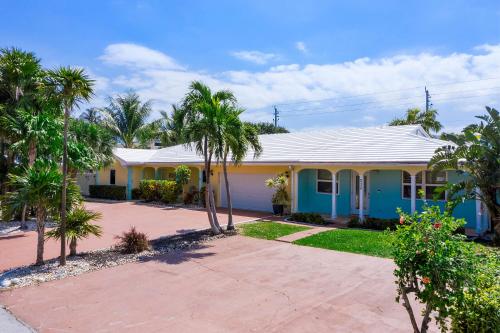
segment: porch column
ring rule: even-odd
[[[199,168],[199,174],[198,178],[199,176],[198,183],[198,191],[201,191],[201,189],[203,185],[203,168]]]
[[[99,171],[97,170],[95,174],[95,185],[99,185]]]
[[[160,178],[160,172],[159,168],[156,167],[155,170],[155,180],[159,180]]]
[[[411,174],[410,176],[411,180],[411,212],[412,214],[415,213],[416,209],[416,176],[415,174]]]
[[[297,212],[298,212],[299,197],[298,184],[298,176],[299,170],[292,169],[292,213]]]
[[[336,219],[337,217],[337,204],[336,191],[337,185],[336,187],[337,182],[336,177],[337,177],[337,173],[335,170],[331,170],[332,178],[332,204],[331,217],[332,219]]]
[[[131,200],[132,199],[132,195],[133,177],[133,167],[130,166],[126,169],[128,170],[127,179],[127,187],[126,198],[127,200]]]
[[[482,224],[483,216],[482,207],[482,203],[480,199],[479,198],[481,193],[479,188],[476,188],[476,197],[475,201],[476,207],[476,233],[479,235],[483,234],[482,233]]]
[[[364,173],[359,172],[359,219],[360,221],[364,221]]]

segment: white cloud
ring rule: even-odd
[[[266,70],[255,72],[238,70],[213,73],[190,70],[180,67],[174,59],[164,53],[134,44],[118,44],[106,48],[101,59],[106,63],[124,67],[122,72],[106,81],[109,94],[116,90],[134,89],[144,98],[153,99],[158,107],[167,109],[171,103],[176,103],[184,96],[191,81],[201,80],[215,90],[230,89],[235,93],[242,106],[251,110],[246,115],[254,114],[260,118],[269,117],[271,105],[304,100],[320,100],[314,103],[281,106],[281,119],[287,123],[297,122],[290,128],[312,126],[314,121],[320,121],[317,115],[328,114],[324,121],[337,122],[341,125],[360,126],[360,122],[382,124],[403,113],[407,107],[423,107],[423,86],[428,85],[434,105],[439,111],[442,122],[458,122],[462,119],[472,120],[471,115],[482,113],[484,104],[499,105],[500,97],[492,89],[500,85],[500,80],[487,80],[493,78],[500,78],[500,45],[487,45],[468,53],[456,53],[441,55],[429,53],[407,54],[375,59],[365,57],[342,63],[297,65],[293,64],[273,66]],[[314,117],[295,118],[298,114],[315,112]],[[440,84],[444,82],[465,82],[457,85]],[[128,49],[136,52],[116,52],[117,49]],[[301,123],[302,119],[311,119],[309,123]],[[352,97],[361,94],[368,94],[364,96]]]
[[[270,53],[265,53],[258,51],[238,51],[230,53],[232,56],[238,59],[262,65],[267,63],[272,60],[275,60],[279,58],[276,54]]]
[[[177,64],[174,59],[163,53],[140,45],[128,43],[122,43],[118,44],[113,44],[109,45],[105,48],[104,53],[100,58],[103,61],[108,64],[120,66],[127,66],[127,67],[144,69],[149,68],[171,69],[176,70],[183,69],[183,67]]]
[[[309,52],[307,47],[306,46],[304,42],[300,41],[296,42],[295,45],[296,49],[303,53],[305,53],[305,54]]]

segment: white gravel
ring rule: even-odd
[[[40,266],[32,265],[19,267],[0,273],[0,290],[22,287],[82,274],[88,272],[116,266],[145,259],[150,258],[174,251],[180,251],[214,239],[226,237],[226,235],[211,236],[208,230],[188,234],[162,238],[152,241],[151,250],[146,251],[136,254],[124,254],[115,248],[108,248],[85,253],[81,253],[76,256],[68,257],[66,266],[59,266],[58,259],[47,260],[44,265]]]

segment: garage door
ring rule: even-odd
[[[230,173],[228,176],[231,192],[232,204],[233,208],[261,211],[272,211],[272,203],[271,201],[274,190],[265,186],[265,180],[276,176],[272,174],[250,174]],[[224,178],[221,173],[221,203],[222,207],[227,207],[227,202]]]

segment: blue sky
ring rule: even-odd
[[[500,106],[500,3],[496,1],[299,1],[12,1],[2,1],[0,5],[6,14],[0,22],[0,45],[20,47],[35,52],[47,67],[68,65],[85,67],[96,80],[96,95],[92,105],[104,105],[106,96],[134,89],[145,99],[152,99],[156,109],[167,109],[183,96],[191,79],[202,80],[215,89],[232,89],[247,110],[245,118],[253,120],[272,120],[272,105],[277,104],[281,114],[280,123],[294,130],[351,126],[371,126],[383,124],[412,106],[423,107],[425,84],[429,89],[433,101],[447,130],[455,130],[472,121],[474,115],[482,113],[484,104]]]

